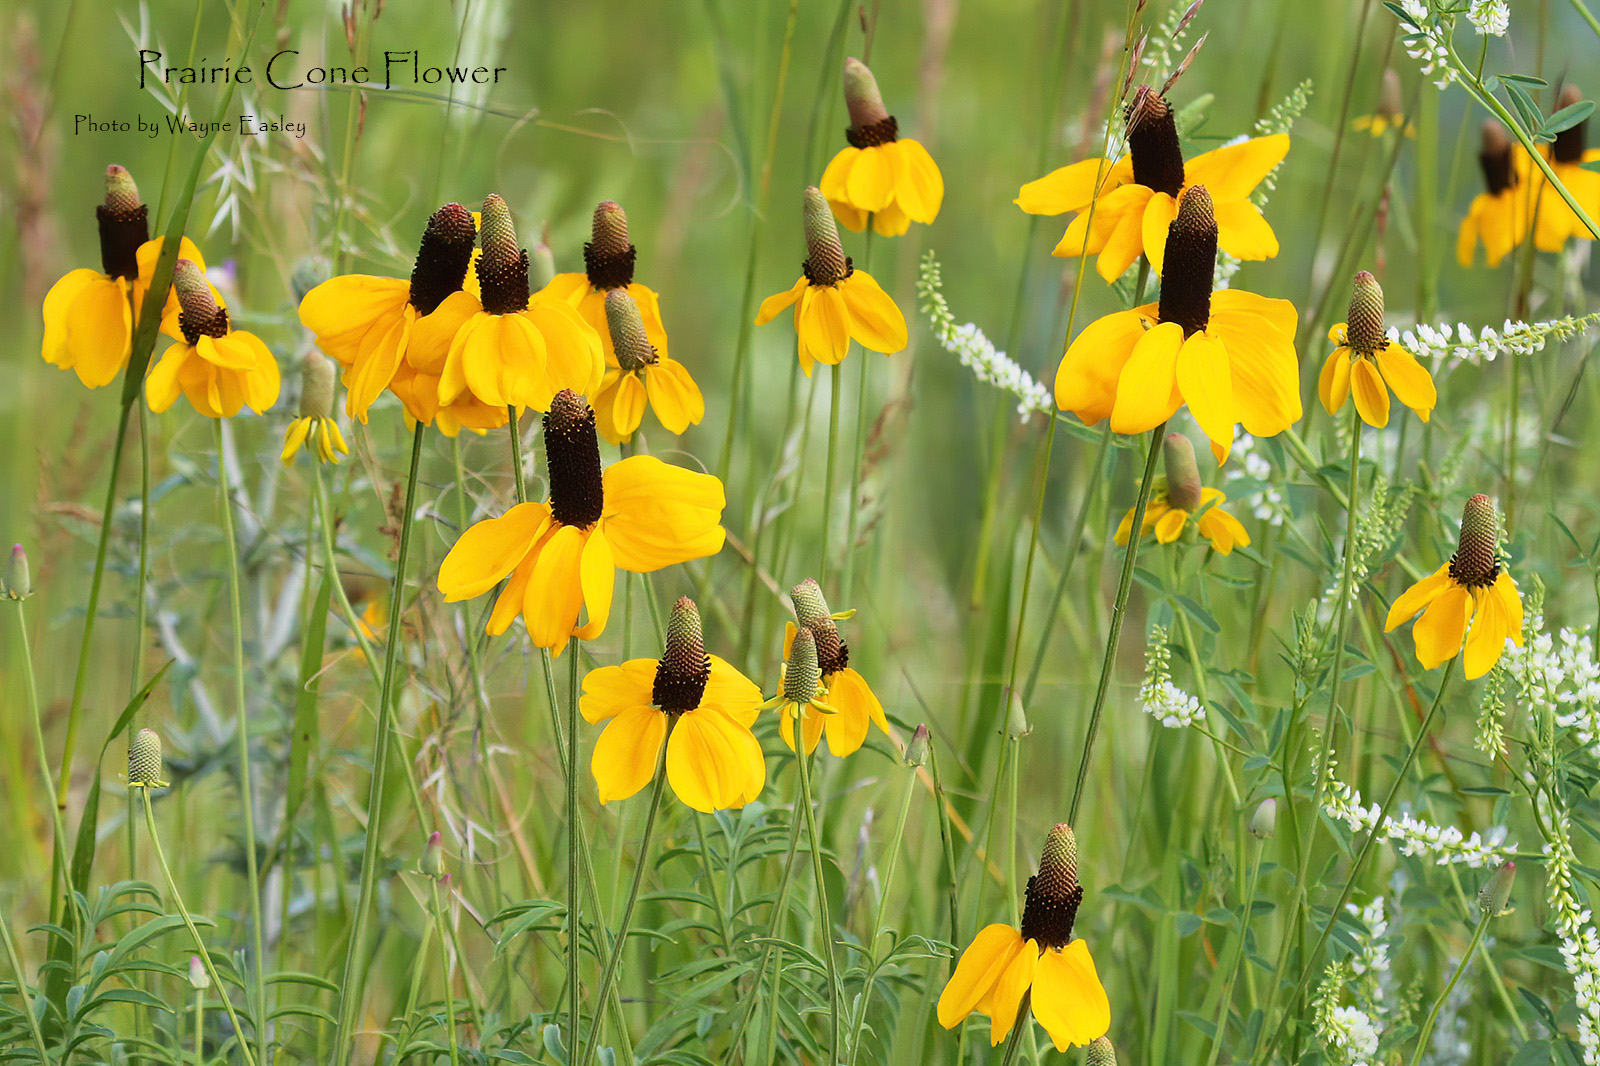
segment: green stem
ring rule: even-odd
[[[381,686],[382,680],[376,655],[366,636],[360,616],[351,603],[339,575],[333,529],[336,523],[330,496],[320,462],[314,462],[315,485],[322,519],[319,523],[324,555],[324,564],[331,581],[331,589],[375,683]]]
[[[42,718],[25,613],[24,600],[18,598],[15,603],[20,645],[20,659],[39,769],[44,781],[46,796],[54,793],[54,787],[44,738]],[[60,916],[57,905],[65,907],[68,893],[57,893],[58,885],[67,872],[66,835],[61,810],[54,803],[50,804],[53,834],[52,851],[52,879],[50,883],[51,924],[59,924]]]
[[[566,727],[572,749],[566,776],[566,816],[568,828],[568,922],[567,981],[570,994],[569,1018],[570,1046],[575,1053],[580,1044],[581,1004],[580,957],[581,935],[581,908],[582,898],[579,885],[581,860],[577,829],[579,813],[578,794],[578,708],[577,683],[579,644],[573,639],[566,650],[569,655],[569,687]]]
[[[446,926],[438,892],[438,880],[430,876],[428,879],[433,915],[438,928],[439,949],[443,984],[450,1060],[452,1066],[459,1066],[458,1040],[456,1026],[456,1013],[451,980],[449,946],[446,936]]]
[[[797,721],[795,731],[795,748],[800,782],[801,798],[812,861],[816,893],[816,910],[824,941],[824,957],[826,964],[830,996],[830,1064],[839,1062],[840,1031],[839,1018],[839,997],[840,993],[831,914],[826,886],[820,838],[817,829],[814,811],[809,766],[810,759],[804,751],[805,745],[801,723]]]
[[[1032,1018],[1031,1009],[1031,999],[1026,996],[1007,1040],[1007,1045],[1001,1061],[1003,1066],[1012,1066],[1016,1059],[1022,1043],[1022,1035],[1028,1031],[1028,1025]]]
[[[28,1020],[29,1031],[41,1066],[48,1066],[50,1059],[34,1005],[34,998],[28,994],[25,971],[5,915],[0,912],[0,939],[16,978],[17,992]]]
[[[1069,824],[1075,822],[1087,776],[1091,757],[1113,672],[1141,537],[1130,537],[1126,550],[1112,615],[1105,653],[1086,732],[1067,820]],[[1165,423],[1152,430],[1146,464],[1130,527],[1135,530],[1142,529],[1157,466],[1161,456]]]
[[[350,1058],[353,1029],[358,1011],[365,968],[361,956],[364,950],[369,916],[375,896],[383,810],[384,787],[391,736],[394,730],[393,699],[394,679],[401,640],[400,624],[405,596],[405,577],[412,533],[415,493],[426,424],[418,421],[414,431],[403,512],[400,518],[400,537],[385,642],[384,666],[380,688],[367,809],[368,816],[358,898],[344,964],[333,1062],[346,1063]]]
[[[135,626],[133,662],[129,677],[129,697],[135,695],[140,687],[146,648],[147,626],[148,544],[150,497],[150,451],[148,411],[141,406],[139,418],[140,456],[140,502],[138,565],[135,604]],[[129,795],[126,828],[128,875],[130,880],[137,880],[137,850],[136,815],[133,798]],[[136,733],[143,715],[142,710],[129,725],[130,735]],[[140,1027],[138,1035],[143,1036],[143,1013],[135,1015]]]
[[[728,917],[720,901],[720,895],[715,888],[715,880],[706,838],[703,829],[702,819],[698,813],[692,818],[696,830],[698,846],[707,895],[716,902],[714,908],[725,954],[731,958],[734,953],[732,933],[728,923]],[[733,873],[729,873],[730,889],[732,884]]]
[[[512,460],[516,498],[519,503],[527,502],[527,498],[518,413],[514,405],[508,405],[508,430]]]
[[[230,624],[232,628],[235,722],[238,744],[237,769],[242,800],[247,880],[252,928],[252,946],[257,1020],[258,1062],[269,1063],[263,924],[260,877],[254,819],[254,797],[249,746],[249,724],[246,695],[246,663],[243,649],[241,587],[237,538],[233,514],[232,492],[227,471],[227,448],[224,419],[213,419],[218,468],[219,504],[224,532],[229,581]]]
[[[856,421],[852,455],[851,491],[846,503],[847,534],[844,544],[843,603],[853,602],[853,588],[855,572],[855,553],[860,503],[860,488],[868,409],[868,374],[869,360],[864,349],[859,360]],[[862,269],[870,272],[873,246],[873,216],[869,213],[866,228]]]
[[[1485,909],[1477,924],[1470,944],[1445,987],[1433,1004],[1428,1016],[1420,1031],[1413,1055],[1410,1061],[1411,1066],[1419,1066],[1428,1048],[1428,1042],[1439,1014],[1454,988],[1465,971],[1483,938],[1492,915]]]
[[[598,1000],[603,1002],[613,990],[627,945],[633,914],[642,883],[658,814],[667,780],[666,767],[667,745],[676,722],[676,717],[668,717],[667,734],[663,739],[658,755],[653,789],[643,831],[638,847],[638,858],[626,903],[619,921],[618,931],[600,982]],[[599,1047],[599,1027],[597,1023],[592,1029],[591,1038],[583,1053],[576,1060],[580,1066],[589,1066]]]
[[[1581,0],[1570,0],[1573,7],[1596,34],[1600,37],[1600,22]]]
[[[839,431],[840,408],[842,401],[842,364],[834,364],[830,369],[830,406],[827,451],[822,507],[821,554],[818,577],[819,584],[825,585],[831,559],[829,544],[831,536],[831,520],[835,478],[837,444]]]
[[[1243,957],[1251,919],[1253,914],[1253,904],[1260,869],[1263,847],[1257,846],[1248,877],[1240,928],[1222,991],[1221,1000],[1206,1066],[1216,1066],[1222,1048],[1226,1040],[1226,1028],[1231,1009],[1231,996]]]
[[[788,910],[788,902],[796,860],[801,822],[801,818],[792,816],[787,854],[784,861],[776,900],[770,919],[765,948],[758,963],[741,1018],[732,1030],[733,1036],[730,1046],[743,1058],[746,1030],[759,999],[759,992],[764,981],[767,969],[778,947],[777,941]]]
[[[245,1029],[232,1004],[222,979],[216,970],[192,917],[184,903],[162,848],[153,815],[153,808],[148,787],[138,789],[143,793],[143,803],[147,832],[173,901],[194,943],[197,955],[222,1001],[247,1066],[256,1066],[256,1061],[244,1036]],[[258,1019],[258,1026],[264,1029],[265,1019]]]

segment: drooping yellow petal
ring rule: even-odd
[[[850,167],[847,176],[845,201],[856,208],[875,213],[887,206],[894,191],[898,160],[897,153],[887,150],[884,144],[863,149]]]
[[[1419,661],[1425,669],[1433,669],[1448,660],[1461,650],[1466,635],[1472,607],[1471,594],[1467,589],[1452,582],[1436,596],[1413,626],[1413,636]]]
[[[851,316],[839,286],[811,286],[802,294],[797,306],[796,323],[799,347],[816,362],[831,365],[841,362],[847,354],[851,329]]]
[[[1158,543],[1166,544],[1174,542],[1181,535],[1189,517],[1189,512],[1176,508],[1168,508],[1155,519],[1153,523],[1146,523],[1153,526]],[[1150,516],[1147,509],[1147,520]]]
[[[1279,241],[1259,208],[1250,199],[1216,202],[1214,210],[1218,231],[1218,247],[1227,254],[1244,261],[1259,261],[1275,257],[1280,249]]]
[[[1116,165],[1108,165],[1105,160],[1095,157],[1059,168],[1042,177],[1022,186],[1014,202],[1026,213],[1038,215],[1055,215],[1085,210],[1097,194],[1095,177],[1100,176],[1099,193],[1105,193],[1131,178],[1131,157],[1125,157]]]
[[[818,187],[826,199],[846,204],[851,203],[848,191],[850,173],[864,150],[852,146],[847,146],[839,151],[826,166]]]
[[[1204,185],[1216,204],[1244,200],[1254,191],[1256,187],[1285,157],[1290,147],[1288,134],[1273,134],[1218,148],[1185,161],[1185,185]]]
[[[109,384],[127,363],[131,350],[133,320],[126,285],[117,280],[101,279],[80,287],[67,316],[65,345],[70,351],[71,364],[84,386],[94,388]]]
[[[940,1026],[950,1030],[960,1024],[991,991],[1009,965],[1023,949],[1024,942],[1016,928],[996,922],[981,929],[960,958],[938,1001],[936,1012]]]
[[[1085,942],[1081,938],[1072,941],[1061,951],[1047,949],[1039,958],[1033,976],[1031,1002],[1035,1016],[1050,1035],[1058,1051],[1066,1051],[1069,1047],[1086,1045],[1108,1032],[1110,1023],[1109,1001]]]
[[[755,321],[755,325],[764,325],[782,311],[795,303],[809,284],[803,275],[790,289],[770,296],[762,301]]]
[[[673,564],[714,554],[722,548],[726,533],[720,524],[725,498],[722,483],[714,476],[672,466],[652,456],[632,456],[609,466],[604,473],[605,515],[601,521],[618,567],[643,574]]]
[[[1501,600],[1506,615],[1507,635],[1517,647],[1523,646],[1524,609],[1517,586],[1508,572],[1502,569],[1493,587],[1493,591]]]
[[[78,268],[69,272],[58,280],[46,294],[42,307],[44,330],[41,355],[45,362],[64,368],[72,368],[73,360],[66,342],[70,309],[80,294],[90,285],[110,281],[106,276],[87,268]]]
[[[996,1046],[1004,1041],[1014,1027],[1024,994],[1029,990],[1039,957],[1038,947],[1035,941],[1027,940],[995,981],[986,1003],[991,1021],[990,1034],[991,1046]]]
[[[1067,347],[1055,377],[1054,396],[1058,407],[1076,414],[1084,422],[1092,425],[1110,416],[1114,406],[1118,382],[1123,369],[1136,346],[1146,334],[1145,321],[1136,309],[1107,315],[1093,322]]]
[[[504,632],[517,617],[522,614],[525,606],[528,586],[537,556],[536,548],[516,566],[497,597],[484,630],[488,635],[498,635]],[[545,531],[552,524],[547,521]]]
[[[187,345],[180,343],[169,346],[148,374],[144,383],[147,402],[152,412],[159,414],[167,411],[182,393],[178,375],[189,356],[190,350]]]
[[[1129,202],[1108,235],[1096,263],[1097,271],[1108,284],[1121,277],[1144,251],[1144,236],[1143,221],[1148,200],[1154,195],[1142,185],[1125,185],[1105,198],[1096,211],[1103,209],[1105,203],[1122,196]]]
[[[800,705],[790,702],[780,708],[780,735],[784,742],[792,751],[795,747],[794,734],[794,713],[804,714],[803,730],[805,754],[809,756],[815,751],[823,733],[824,728],[823,715],[815,710],[808,704]]]
[[[281,461],[285,464],[292,462],[294,456],[302,446],[311,428],[312,419],[303,416],[292,421],[286,431],[285,438],[285,444],[281,454]]]
[[[580,569],[581,590],[588,621],[574,632],[581,639],[590,640],[599,636],[604,630],[608,621],[614,591],[615,565],[612,550],[605,536],[597,533],[588,537],[583,548]]]
[[[1384,379],[1401,403],[1415,412],[1423,422],[1427,422],[1437,401],[1437,391],[1431,375],[1410,352],[1396,342],[1391,341],[1375,354],[1378,367]]]
[[[850,335],[864,347],[887,354],[903,350],[908,342],[908,331],[904,317],[894,301],[869,274],[857,268],[837,287],[850,314]]]
[[[541,503],[524,503],[513,507],[502,516],[478,522],[461,535],[442,563],[437,581],[438,587],[448,603],[473,598],[487,591],[513,571],[533,548],[546,523],[551,520],[549,505]]]
[[[682,434],[691,425],[699,423],[704,418],[705,404],[701,391],[683,364],[665,357],[646,370],[644,383],[651,406],[662,425],[672,434]]]
[[[868,218],[868,213],[853,206],[842,200],[829,199],[829,206],[838,223],[852,232],[861,232],[865,230]]]
[[[1233,395],[1233,374],[1226,345],[1205,330],[1189,336],[1180,350],[1175,366],[1178,385],[1183,397],[1196,421],[1211,440],[1226,452],[1233,439],[1233,429],[1238,420]]]
[[[1483,676],[1493,667],[1503,653],[1509,628],[1504,602],[1492,586],[1478,592],[1475,597],[1470,628],[1464,648],[1464,668],[1466,679],[1471,680]]]
[[[1341,410],[1348,397],[1350,373],[1350,356],[1349,349],[1341,346],[1335,349],[1326,360],[1319,376],[1318,393],[1323,406],[1329,414],[1334,414]]]
[[[1176,364],[1185,339],[1182,327],[1175,323],[1161,323],[1146,331],[1134,347],[1119,375],[1111,418],[1112,432],[1123,434],[1143,433],[1168,420],[1182,404],[1182,397],[1177,385]],[[1115,354],[1108,350],[1105,357],[1110,358]]]
[[[727,661],[715,655],[709,655],[710,674],[701,698],[701,707],[717,709],[748,728],[756,721],[763,698],[758,686]]]
[[[1450,585],[1448,562],[1430,575],[1413,584],[1393,602],[1386,618],[1384,632],[1390,632],[1428,605]]]
[[[942,205],[944,186],[941,171],[924,146],[914,139],[903,138],[895,142],[900,156],[899,178],[895,200],[911,221],[929,224],[935,220]]]
[[[1177,201],[1166,192],[1154,192],[1147,201],[1141,217],[1141,236],[1143,251],[1150,262],[1152,271],[1159,278],[1164,260],[1164,250],[1170,224],[1175,220],[1177,213]]]
[[[523,617],[535,646],[549,648],[555,656],[560,656],[577,626],[579,613],[583,606],[583,587],[581,577],[581,561],[588,536],[579,528],[558,524],[536,554],[523,607]]]
[[[1120,546],[1125,546],[1128,542],[1131,532],[1135,508],[1129,508],[1120,521],[1114,535],[1114,543]],[[1148,519],[1148,507],[1147,509],[1147,521]]]
[[[656,709],[646,705],[637,705],[623,710],[611,719],[597,740],[591,761],[591,769],[598,787],[599,801],[603,804],[633,796],[652,780],[658,763],[661,746],[666,737],[667,716]]]
[[[751,785],[758,780],[764,785],[765,769],[760,745],[748,728],[739,725],[726,715],[714,710],[701,709],[682,713],[668,742],[667,763],[668,779],[679,799],[691,808],[705,813],[742,806],[759,795],[761,784]]]
[[[1246,530],[1237,518],[1219,506],[1214,506],[1201,516],[1197,524],[1199,533],[1210,542],[1214,550],[1224,555],[1230,554],[1235,546],[1249,546],[1250,539]]]
[[[1290,300],[1264,297],[1244,290],[1230,288],[1213,292],[1211,304],[1213,321],[1218,313],[1245,312],[1259,316],[1271,324],[1292,344],[1297,333],[1298,313]]]
[[[1386,427],[1389,415],[1389,396],[1388,391],[1372,360],[1358,357],[1350,366],[1351,391],[1359,414],[1363,421],[1376,428]]]
[[[629,707],[652,704],[653,688],[658,662],[654,659],[640,658],[626,661],[622,664],[597,668],[588,672],[583,679],[580,710],[586,721],[592,724],[610,719]]]

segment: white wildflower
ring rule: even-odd
[[[1423,75],[1434,78],[1437,88],[1445,88],[1457,77],[1450,63],[1447,45],[1448,31],[1429,10],[1428,5],[1421,0],[1400,0],[1399,4],[1402,14],[1403,28],[1410,31],[1402,34],[1402,41],[1410,57],[1419,62]]]
[[[1461,864],[1473,868],[1492,868],[1514,857],[1517,847],[1505,843],[1508,830],[1503,826],[1495,826],[1482,833],[1475,830],[1469,836],[1454,826],[1435,826],[1406,811],[1401,811],[1398,817],[1391,817],[1384,826],[1381,834],[1396,843],[1401,854],[1408,856],[1433,856],[1437,865]],[[1323,802],[1323,810],[1327,816],[1343,822],[1355,833],[1363,833],[1377,826],[1382,813],[1380,805],[1364,806],[1359,792],[1344,782],[1330,779]]]
[[[1576,861],[1570,838],[1570,823],[1566,812],[1556,812],[1545,846],[1547,897],[1550,908],[1554,912],[1561,953],[1567,971],[1573,977],[1578,1015],[1579,1042],[1584,1050],[1584,1062],[1590,1066],[1600,1062],[1600,935],[1596,932],[1590,911],[1580,906],[1573,887],[1573,871]]]
[[[1505,36],[1509,25],[1509,7],[1505,0],[1471,0],[1466,17],[1480,35]]]
[[[1499,330],[1485,326],[1476,338],[1467,324],[1434,326],[1424,323],[1404,332],[1390,330],[1390,339],[1399,341],[1420,360],[1446,361],[1450,367],[1464,362],[1480,364],[1494,361],[1498,355],[1529,355],[1541,351],[1549,340],[1566,341],[1600,324],[1600,311],[1580,317],[1567,316],[1559,319],[1531,323],[1506,319]]]
[[[1139,695],[1141,708],[1168,728],[1179,728],[1191,726],[1203,720],[1203,709],[1198,699],[1180,689],[1172,682],[1170,674],[1170,651],[1167,644],[1167,632],[1163,626],[1155,625],[1150,628],[1147,644],[1145,677]]]

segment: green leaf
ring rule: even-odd
[[[1536,134],[1539,139],[1553,139],[1556,134],[1572,127],[1585,120],[1595,110],[1595,102],[1591,100],[1582,100],[1562,108],[1546,118]]]
[[[304,797],[311,756],[317,731],[317,705],[323,652],[334,574],[326,573],[317,592],[305,634],[300,663],[299,682],[291,732],[284,822],[286,827],[295,820]]]
[[[1499,77],[1504,81],[1528,85],[1537,88],[1548,88],[1549,82],[1536,76],[1520,74],[1504,74]]]
[[[1512,104],[1518,113],[1522,127],[1530,131],[1537,129],[1542,123],[1542,116],[1537,105],[1526,91],[1516,84],[1506,84],[1506,89]],[[1511,76],[1507,76],[1508,82]]]

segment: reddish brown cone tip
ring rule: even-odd
[[[1214,280],[1217,249],[1217,231],[1212,200],[1204,185],[1194,185],[1184,192],[1176,217],[1169,227],[1165,246],[1158,317],[1161,322],[1176,322],[1182,326],[1186,337],[1205,329],[1209,322],[1210,300]]]
[[[847,667],[849,658],[848,646],[843,640],[826,602],[819,584],[813,579],[808,578],[795,586],[790,593],[799,629],[809,630],[815,642],[818,664],[823,676],[829,676]]]
[[[1490,195],[1498,195],[1516,184],[1517,179],[1512,166],[1511,142],[1505,129],[1498,121],[1486,120],[1482,128],[1482,146],[1479,156],[1480,165],[1484,176],[1486,188]]]
[[[1384,327],[1384,294],[1374,275],[1364,270],[1357,273],[1353,280],[1352,295],[1347,314],[1347,342],[1349,347],[1358,353],[1369,354],[1385,349],[1388,343]]]
[[[1164,97],[1149,86],[1140,86],[1135,93],[1134,100],[1124,108],[1135,184],[1176,197],[1184,186],[1184,163],[1176,129],[1174,112]]]
[[[812,186],[805,189],[803,195],[803,220],[808,256],[802,267],[808,283],[813,285],[834,286],[850,274],[853,268],[852,262],[844,253],[833,214],[825,198],[818,188]]]
[[[1585,119],[1556,134],[1551,149],[1552,159],[1557,162],[1569,164],[1577,164],[1582,162],[1586,146],[1586,127],[1589,120]],[[1557,111],[1583,101],[1582,92],[1574,85],[1569,83],[1563,87],[1557,102]]]
[[[1480,493],[1471,497],[1464,507],[1461,532],[1456,553],[1452,556],[1449,566],[1449,575],[1457,584],[1470,588],[1483,588],[1493,585],[1499,576],[1498,541],[1499,524],[1494,504],[1490,497]]]
[[[177,295],[180,307],[179,326],[187,343],[193,347],[201,336],[222,337],[229,333],[229,318],[226,310],[218,306],[204,275],[195,263],[186,259],[179,259],[174,267],[173,288]]]
[[[420,316],[430,314],[449,296],[461,288],[477,242],[476,228],[470,210],[458,203],[449,203],[440,208],[430,217],[420,244],[410,281],[410,302]]]
[[[861,149],[892,142],[897,139],[897,121],[886,111],[875,77],[867,66],[859,60],[852,57],[846,59],[843,68],[844,93],[852,124],[846,131],[847,140],[852,146]]]
[[[629,237],[628,222],[624,210],[617,202],[608,200],[598,204],[593,215],[591,239],[584,247],[586,274],[592,288],[601,291],[627,287],[633,281],[637,252]]]
[[[603,513],[604,497],[601,465],[594,412],[578,394],[568,389],[557,393],[543,419],[549,487],[549,503],[554,519],[564,525],[586,528],[597,522]]]
[[[1083,898],[1083,890],[1077,878],[1077,843],[1071,827],[1062,822],[1051,829],[1042,852],[1038,872],[1028,881],[1020,932],[1025,940],[1033,940],[1043,947],[1060,949],[1071,941],[1077,911]]]
[[[137,249],[149,239],[148,207],[142,204],[132,177],[125,168],[113,164],[106,168],[104,202],[96,207],[96,216],[100,240],[103,272],[109,277],[136,278],[138,273]]]
[[[667,714],[676,715],[698,709],[710,674],[710,663],[704,644],[701,620],[694,602],[685,595],[676,602],[668,623],[663,654],[658,662],[652,690],[652,702]]]

